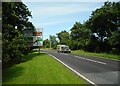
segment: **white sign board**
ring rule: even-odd
[[[33,46],[43,46],[43,40],[42,36],[33,36],[33,42],[34,42]]]

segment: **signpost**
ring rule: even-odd
[[[43,38],[40,36],[33,36],[33,42],[34,42],[33,46],[43,46]]]
[[[41,28],[36,28],[35,30],[31,29],[25,28],[24,33],[24,37],[27,43],[28,48],[30,49],[32,47],[39,47],[39,53],[40,51],[40,47],[43,46],[43,29]]]
[[[33,46],[35,46],[39,47],[39,53],[40,51],[40,47],[43,46],[43,29],[41,28],[37,28],[36,31],[33,32]]]

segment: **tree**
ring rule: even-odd
[[[31,17],[31,14],[26,5],[21,2],[17,3],[13,2],[3,2],[2,5],[2,27],[3,47],[2,45],[3,53],[3,64],[7,64],[8,62],[12,62],[12,63],[20,61],[23,55],[25,54],[26,46],[24,38],[23,33],[24,28],[33,28],[34,30],[34,27],[31,22],[28,21],[29,18],[27,17]]]
[[[46,38],[43,42],[43,47],[46,48],[50,48],[50,41],[47,39]]]
[[[58,43],[58,41],[57,41],[55,36],[54,35],[50,35],[50,39],[49,39],[51,43],[51,47],[53,48],[57,48],[56,47]]]
[[[81,24],[80,22],[76,22],[71,29],[71,32],[70,37],[72,41],[73,50],[74,49],[85,49],[89,42],[90,37],[90,33],[91,33],[89,29],[87,28],[86,28],[85,24]]]
[[[97,10],[93,11],[91,18],[89,20],[89,27],[93,33],[97,33],[98,36],[101,37],[101,41],[103,41],[103,38],[106,37],[110,37],[115,30],[117,30],[120,25],[120,15],[119,17],[120,13],[119,11],[120,7],[120,2],[112,2],[114,3],[110,2],[105,2],[104,5],[105,6],[103,6],[99,9],[95,9]]]
[[[57,33],[58,39],[60,40],[59,44],[69,45],[70,36],[68,32],[64,30],[64,31],[59,32],[61,33]]]
[[[112,47],[112,49],[111,53],[118,54],[120,54],[120,30],[116,30],[118,31],[114,31],[111,37],[110,36],[109,42]]]
[[[0,61],[2,58],[2,3],[0,1]]]
[[[89,27],[91,31],[94,36],[98,36],[98,40],[100,45],[98,45],[99,49],[102,51],[106,51],[104,47],[105,46],[109,45],[107,41],[107,44],[106,41],[103,39],[109,40],[109,39],[112,35],[114,32],[114,31],[118,30],[118,29],[120,26],[120,10],[119,12],[120,6],[120,2],[105,2],[103,6],[101,8],[97,9],[94,11],[93,12],[90,18],[86,23],[87,23],[88,29]],[[107,47],[110,48],[110,46]]]

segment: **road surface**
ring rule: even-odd
[[[42,51],[47,53],[53,56],[61,61],[67,65],[71,68],[76,71],[89,80],[95,84],[95,85],[100,86],[120,86],[120,80],[119,78],[120,68],[118,68],[118,66],[120,63],[120,61],[116,61],[108,59],[101,58],[88,56],[79,55],[73,54],[59,53],[50,51],[42,50]]]

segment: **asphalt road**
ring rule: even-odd
[[[120,86],[120,78],[119,80],[120,74],[120,69],[119,67],[120,61],[116,61],[108,59],[101,58],[95,57],[86,56],[73,54],[60,53],[48,51],[43,50],[43,52],[45,52],[55,57],[67,65],[71,68],[73,69],[82,75],[86,78],[94,83],[95,83],[95,85],[101,86],[105,85],[106,86]]]

